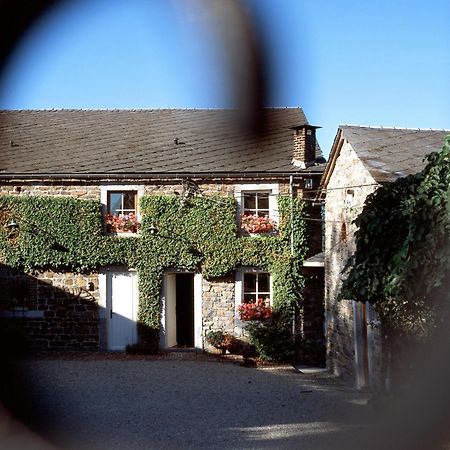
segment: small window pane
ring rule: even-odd
[[[258,292],[261,293],[269,293],[270,291],[270,278],[269,274],[265,273],[259,273],[258,276]]]
[[[263,210],[264,209],[268,211],[269,209],[269,194],[267,193],[259,193],[258,196],[258,208],[259,210]]]
[[[131,210],[135,210],[135,195],[134,191],[129,191],[131,192],[125,192],[123,193],[124,201],[124,209]]]
[[[256,290],[256,274],[244,274],[244,291],[247,292],[255,292]]]
[[[122,209],[122,194],[120,193],[109,193],[108,212],[113,215],[119,214],[121,209]]]
[[[244,194],[244,210],[251,209],[255,209],[256,207],[256,195],[254,194]]]
[[[256,294],[254,294],[244,293],[244,298],[243,302],[246,303],[256,303]]]

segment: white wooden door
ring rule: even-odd
[[[108,338],[108,350],[115,351],[124,351],[127,345],[137,343],[137,328],[136,324],[137,318],[137,278],[135,273],[131,272],[109,272],[107,275],[107,296]]]

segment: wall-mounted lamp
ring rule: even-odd
[[[18,235],[19,231],[19,226],[15,220],[13,219],[10,220],[10,221],[5,227],[9,232],[7,237],[10,238],[15,237]]]
[[[156,226],[153,224],[151,224],[149,228],[149,232],[152,236],[156,236],[158,234],[158,230]]]
[[[6,225],[5,226],[10,232],[15,231],[19,229],[19,227],[17,223],[16,223],[14,219],[10,219],[12,220]]]
[[[305,190],[306,189],[312,189],[313,187],[313,179],[311,178],[305,178],[304,183]]]

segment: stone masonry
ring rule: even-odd
[[[21,323],[25,331],[26,338],[34,348],[55,349],[99,349],[102,339],[99,335],[99,290],[97,273],[88,274],[59,273],[48,271],[37,273],[31,277],[23,274],[17,276],[26,278],[38,293],[27,296],[26,312],[20,315],[17,310],[0,305],[2,323],[14,326]],[[204,338],[209,330],[221,329],[231,334],[235,333],[235,279],[234,274],[227,277],[203,282],[202,293],[202,333]],[[77,180],[55,181],[57,180],[24,181],[16,180],[0,184],[0,195],[70,196],[88,200],[101,200],[100,181]],[[104,185],[143,185],[144,195],[182,195],[184,188],[182,180],[150,180],[128,179],[123,183],[112,181],[105,181]],[[262,180],[252,178],[236,180],[223,178],[219,180],[194,179],[200,195],[214,195],[234,197],[235,184],[254,184]],[[289,183],[284,179],[265,179],[263,183],[278,183],[280,195],[289,195]],[[302,183],[295,186],[295,195],[302,196]],[[320,306],[318,309],[320,317],[312,318],[307,320],[322,320],[323,314]],[[2,302],[9,303],[9,297],[4,296]],[[8,275],[0,283],[7,283]]]
[[[15,333],[23,340],[27,348],[51,350],[97,350],[99,345],[98,308],[98,278],[96,274],[57,273],[51,271],[39,272],[29,275],[3,268],[0,272],[0,281],[2,292],[0,311],[0,323],[3,330],[7,329]]]
[[[356,305],[351,301],[336,301],[341,288],[343,276],[342,271],[349,257],[355,251],[355,244],[354,235],[356,228],[352,222],[362,210],[367,195],[376,189],[374,180],[359,159],[349,143],[345,142],[343,146],[328,184],[325,211],[326,230],[325,235],[325,306],[327,349],[327,363],[330,370],[334,373],[354,383],[356,378],[355,353],[357,344],[356,339],[357,333],[354,314]],[[369,370],[371,382],[375,384],[379,383],[381,364],[381,343],[380,330],[374,324],[376,320],[371,311],[368,320],[368,346]]]

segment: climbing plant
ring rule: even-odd
[[[381,187],[368,197],[363,211],[355,222],[358,228],[356,235],[356,250],[344,269],[348,274],[340,294],[340,299],[352,299],[362,302],[370,301],[379,314],[384,325],[388,328],[424,336],[435,326],[442,314],[436,314],[437,306],[448,308],[450,301],[449,281],[450,243],[450,210],[449,197],[450,175],[450,137],[447,137],[441,151],[432,153],[426,157],[427,164],[423,171],[415,175],[406,177]]]
[[[122,237],[104,235],[100,202],[79,199],[30,196],[2,196],[0,200],[0,219],[3,224],[15,219],[21,228],[18,233],[0,226],[0,262],[14,268],[26,271],[49,268],[56,270],[91,271],[107,265],[121,264],[136,268],[139,274],[139,304],[138,319],[141,338],[150,341],[156,338],[159,325],[160,291],[164,271],[171,267],[201,272],[205,278],[213,278],[227,275],[240,266],[254,266],[271,272],[274,280],[274,309],[289,315],[299,297],[303,283],[301,268],[306,249],[306,238],[303,217],[303,204],[300,200],[280,197],[279,202],[280,219],[279,234],[255,237],[239,236],[236,220],[236,203],[234,198],[214,197],[195,197],[183,202],[174,196],[146,196],[141,199],[142,224],[140,236]],[[155,236],[152,232],[152,226],[156,226],[158,231]],[[291,248],[291,232],[293,236],[293,254]],[[291,207],[293,211],[291,222]]]

